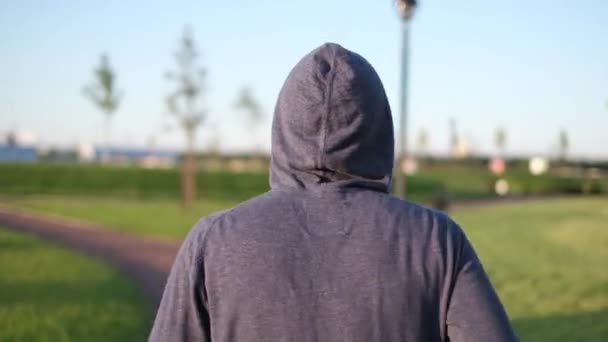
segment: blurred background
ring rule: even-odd
[[[173,251],[198,218],[229,207],[269,190],[270,127],[276,97],[290,69],[308,52],[325,42],[335,42],[362,55],[378,70],[393,110],[396,138],[395,195],[452,213],[476,247],[523,341],[608,341],[608,103],[608,2],[599,0],[514,2],[510,1],[409,1],[335,1],[298,2],[90,1],[3,1],[0,5],[0,198],[0,340],[145,340],[157,304],[154,298],[142,293],[140,280],[118,263],[57,238],[27,234],[10,218],[34,219],[37,232],[44,231],[50,221],[102,230],[116,239],[160,242]]]

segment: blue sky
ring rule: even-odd
[[[199,133],[198,146],[202,149],[214,142],[227,152],[269,146],[270,122],[277,94],[289,70],[307,52],[326,41],[337,42],[363,55],[375,66],[383,81],[396,117],[399,97],[400,27],[391,1],[323,0],[297,1],[9,1],[0,2],[0,134],[14,128],[33,130],[43,145],[64,146],[81,142],[101,142],[103,116],[82,96],[82,88],[91,78],[91,71],[102,52],[107,52],[118,74],[119,87],[127,94],[113,121],[112,139],[115,144],[143,146],[154,136],[157,146],[178,147],[183,145],[182,136],[164,108],[164,97],[172,88],[163,75],[175,65],[172,56],[184,27],[191,27],[202,55],[201,62],[208,70],[208,91],[204,103],[210,114]],[[608,1],[448,1],[421,1],[412,26],[409,129],[411,146],[418,129],[429,130],[431,152],[446,153],[448,144],[448,119],[455,117],[460,131],[482,154],[494,151],[493,137],[496,126],[504,126],[508,132],[507,150],[512,154],[550,154],[556,151],[559,129],[567,129],[571,142],[571,154],[581,157],[608,157]],[[233,105],[238,90],[245,85],[250,86],[265,109],[266,119],[257,129],[250,127]],[[173,126],[173,130],[161,132],[165,124]]]

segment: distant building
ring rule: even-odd
[[[112,147],[108,149],[104,148],[95,148],[94,153],[94,160],[101,161],[107,159],[108,162],[112,164],[133,164],[149,168],[162,168],[171,167],[177,164],[180,155],[174,151],[160,150],[144,148],[132,148]],[[79,151],[86,153],[81,153],[81,157],[85,156],[90,158],[90,151]],[[85,160],[88,158],[81,158],[81,160]]]
[[[22,146],[10,145],[0,145],[0,161],[5,163],[10,162],[36,162],[38,159],[38,155],[36,149],[33,147]]]
[[[6,141],[6,145],[0,145],[0,162],[10,163],[11,162],[36,162],[38,159],[38,154],[36,149],[34,146],[36,139],[32,132],[25,130],[21,130],[17,131],[13,130],[8,132],[5,137]]]

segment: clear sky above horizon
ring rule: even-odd
[[[398,125],[400,46],[400,24],[391,1],[228,1],[8,1],[0,2],[0,135],[12,129],[32,130],[44,146],[65,146],[83,142],[98,143],[102,141],[103,115],[82,96],[82,87],[92,79],[92,69],[105,51],[118,74],[118,88],[125,90],[125,98],[113,120],[112,141],[114,145],[145,146],[153,139],[158,147],[183,147],[183,138],[173,119],[166,114],[164,98],[173,88],[163,75],[176,64],[172,57],[185,26],[191,28],[201,53],[200,62],[208,71],[208,91],[203,103],[210,115],[199,131],[198,147],[203,149],[214,143],[225,151],[268,149],[272,112],[278,92],[289,70],[306,53],[326,41],[336,42],[363,55],[374,65],[383,81]],[[495,152],[494,133],[498,126],[506,127],[508,154],[548,155],[556,153],[560,128],[569,133],[572,156],[608,159],[608,0],[569,1],[422,1],[413,21],[411,46],[409,123],[410,146],[415,146],[415,136],[422,127],[429,132],[430,151],[446,154],[449,142],[448,119],[456,118],[459,131],[479,153]],[[267,118],[256,128],[250,126],[233,104],[240,88],[245,85],[250,86],[263,107]]]

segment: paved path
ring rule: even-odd
[[[101,259],[115,266],[134,281],[142,290],[145,296],[153,303],[156,309],[161,297],[164,285],[175,256],[179,247],[179,242],[166,241],[130,235],[96,225],[75,220],[59,218],[52,216],[32,213],[0,206],[0,225],[16,231],[33,233],[45,239],[55,241],[70,248]]]
[[[100,258],[116,267],[129,277],[142,289],[145,296],[157,307],[161,297],[164,285],[180,243],[175,241],[166,241],[127,234],[97,225],[76,220],[35,213],[21,210],[8,208],[0,205],[0,225],[16,231],[32,233],[79,251],[85,254]],[[531,197],[529,198],[515,198],[495,200],[478,200],[455,203],[451,208],[456,209],[493,205],[525,201],[532,201],[547,198]]]

